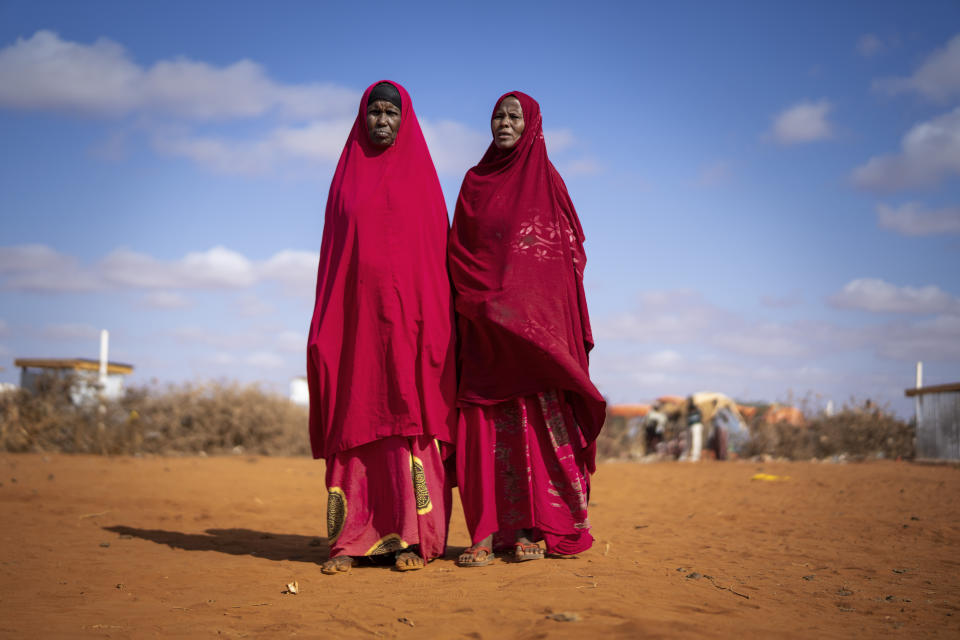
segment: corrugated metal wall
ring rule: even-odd
[[[917,457],[960,460],[960,390],[917,394],[917,421],[916,451]]]

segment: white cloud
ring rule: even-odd
[[[587,156],[565,163],[563,167],[562,175],[571,176],[584,176],[595,175],[602,172],[605,168],[597,159],[591,156]]]
[[[287,366],[287,360],[281,356],[271,351],[258,351],[246,356],[243,360],[244,364],[258,368],[269,369],[280,369]]]
[[[446,120],[434,122],[428,119],[419,118],[420,125],[431,156],[438,173],[461,176],[479,161],[491,141],[491,133],[476,130],[457,122]]]
[[[44,291],[89,291],[98,288],[97,279],[91,274],[83,270],[75,258],[62,254],[47,246],[34,244],[6,247],[0,247],[0,278],[3,288],[21,290]]]
[[[206,136],[171,128],[157,128],[151,138],[154,149],[163,154],[186,158],[214,172],[231,175],[265,175],[274,173],[294,162],[333,165],[337,162],[354,121],[351,117],[331,120],[313,121],[301,126],[291,126],[276,128],[260,138],[236,140],[215,136]],[[489,143],[489,136],[456,122],[446,120],[435,123],[420,118],[421,127],[437,171],[442,174],[461,175],[477,162]]]
[[[855,331],[825,323],[802,322],[784,323],[758,321],[726,310],[704,300],[699,294],[686,291],[661,291],[642,294],[638,309],[595,322],[595,334],[599,341],[614,340],[630,343],[665,345],[697,345],[700,351],[721,352],[736,360],[746,357],[773,358],[795,358],[812,357],[862,347],[864,338]]]
[[[129,115],[154,116],[142,119],[155,152],[189,160],[212,171],[230,175],[261,176],[284,170],[284,175],[291,175],[291,163],[334,164],[338,159],[356,114],[360,93],[341,86],[317,83],[285,84],[274,81],[260,64],[244,59],[222,67],[183,57],[159,60],[149,67],[138,64],[121,44],[103,37],[92,44],[63,40],[57,33],[43,30],[0,49],[0,108],[57,111],[112,118]],[[419,120],[439,174],[460,175],[475,164],[491,141],[490,132],[477,130],[452,120]],[[197,123],[268,117],[298,124],[276,127],[257,137],[242,139],[170,125],[170,121]],[[94,155],[109,159],[123,158],[129,135],[115,132],[93,150]],[[562,129],[549,132],[550,151],[565,149],[573,143],[572,132]],[[165,124],[155,123],[159,115]]]
[[[100,262],[99,269],[106,281],[112,284],[135,288],[239,288],[251,286],[257,279],[253,263],[241,254],[219,246],[204,252],[191,252],[179,261],[164,262],[147,255],[124,249],[115,250]]]
[[[185,133],[174,137],[166,137],[162,135],[153,135],[152,142],[154,149],[163,154],[186,158],[211,171],[222,174],[251,176],[269,174],[273,168],[276,160],[275,150],[264,140],[256,141],[239,142],[226,139]]]
[[[912,363],[919,360],[940,361],[960,361],[960,313],[947,313],[913,324],[902,323],[876,329],[873,333],[878,352],[883,357]]]
[[[694,346],[681,353],[667,350],[650,353],[626,353],[619,348],[614,352],[600,346],[591,363],[591,372],[601,391],[615,402],[649,402],[664,394],[686,395],[698,391],[718,391],[743,400],[759,399],[787,401],[791,390],[831,390],[847,381],[846,373],[831,368],[809,363],[797,364],[787,363],[781,357],[773,364],[758,364],[743,357],[719,356]]]
[[[960,175],[960,106],[927,122],[921,122],[910,129],[902,139],[900,153],[876,156],[853,171],[852,179],[855,184],[863,188],[882,190],[891,190],[932,185],[937,183],[946,176]]]
[[[167,310],[184,309],[192,306],[192,302],[186,297],[179,293],[167,291],[156,291],[148,294],[143,297],[141,301],[141,306],[151,309],[162,309]]]
[[[283,249],[264,261],[252,261],[240,253],[221,246],[198,252],[192,252],[180,259],[164,261],[149,255],[122,248],[115,250],[91,266],[83,266],[74,258],[43,245],[24,245],[11,247],[0,247],[0,289],[42,292],[68,292],[119,289],[153,289],[162,292],[146,300],[147,304],[167,306],[178,304],[183,301],[172,297],[177,289],[244,289],[264,281],[278,282],[289,295],[313,295],[318,257],[316,252]]]
[[[884,45],[881,39],[874,34],[864,34],[858,39],[857,46],[857,50],[861,56],[868,58],[873,56],[881,51]]]
[[[178,343],[186,345],[205,346],[226,350],[249,349],[262,348],[268,344],[269,338],[267,334],[251,330],[237,331],[230,331],[214,330],[197,326],[183,326],[168,332]]]
[[[340,118],[326,121],[314,121],[299,127],[289,126],[275,129],[259,139],[236,140],[220,137],[199,135],[189,132],[167,128],[157,129],[151,137],[153,148],[163,154],[186,158],[214,172],[231,175],[263,175],[275,172],[286,163],[295,162],[317,164],[336,164],[353,123],[352,119]]]
[[[770,322],[756,322],[744,320],[740,325],[711,335],[709,341],[710,345],[740,356],[754,356],[779,360],[787,358],[811,358],[843,350],[851,350],[863,346],[865,339],[855,331],[825,323],[803,322],[784,323]]]
[[[234,354],[220,351],[213,354],[203,359],[208,363],[221,366],[234,366],[240,363],[240,359]]]
[[[22,109],[54,110],[104,116],[117,116],[137,111],[158,113],[196,120],[208,120],[258,117],[271,113],[293,119],[327,118],[351,114],[356,107],[359,93],[342,87],[314,83],[294,85],[279,84],[270,79],[261,66],[249,60],[242,60],[220,67],[182,57],[159,61],[147,69],[134,62],[122,45],[104,37],[91,44],[63,40],[54,32],[41,30],[28,39],[20,38],[0,51],[0,106]]]
[[[887,312],[925,314],[947,312],[953,310],[960,310],[960,300],[934,285],[929,285],[921,287],[897,286],[880,279],[872,278],[860,278],[847,283],[841,291],[831,296],[828,300],[830,304],[836,307],[882,313]]]
[[[319,162],[336,163],[339,159],[345,142],[354,123],[354,118],[345,117],[331,120],[313,121],[301,127],[283,127],[272,132],[269,138],[269,146],[276,154]]]
[[[960,92],[960,33],[951,39],[945,47],[932,53],[911,76],[878,79],[874,84],[875,88],[893,94],[914,91],[933,101],[942,103]]]
[[[550,157],[560,156],[559,166],[563,176],[589,176],[598,174],[606,170],[604,166],[596,157],[590,155],[579,155],[575,153],[564,153],[577,146],[577,140],[571,129],[563,128],[559,129],[544,129],[544,138]]]
[[[319,252],[296,250],[284,250],[275,254],[258,267],[260,278],[281,283],[288,294],[312,296],[315,292],[319,257]]]
[[[920,203],[905,203],[899,207],[894,208],[884,204],[878,204],[876,209],[879,227],[908,236],[917,236],[960,233],[960,207],[948,207],[935,210],[925,210]]]
[[[760,324],[747,330],[735,331],[725,331],[716,335],[713,340],[714,344],[728,351],[740,354],[778,358],[804,356],[810,353],[809,345],[803,341],[797,340],[798,336],[787,327],[777,324]]]
[[[288,353],[301,353],[305,352],[307,340],[306,331],[300,332],[287,330],[279,333],[276,338],[277,348],[281,351]]]
[[[287,365],[288,354],[304,355],[307,341],[306,329],[302,332],[279,329],[272,327],[263,327],[232,331],[214,330],[198,326],[184,326],[166,333],[181,345],[186,345],[193,349],[211,348],[216,350],[210,357],[214,358],[218,364],[244,364],[267,368],[276,368]]]
[[[548,150],[548,154],[555,154],[570,148],[575,144],[575,137],[572,131],[564,128],[565,129],[544,129],[544,139]]]
[[[805,101],[790,107],[779,114],[775,117],[772,132],[774,139],[783,144],[791,144],[809,142],[830,138],[832,134],[832,128],[826,117],[833,107],[827,99],[822,99],[818,101]]]
[[[290,364],[287,359],[274,352],[266,350],[261,350],[247,353],[237,353],[225,351],[218,351],[201,359],[205,363],[221,367],[249,367],[255,369],[279,370],[288,368]],[[236,371],[231,374],[236,377]]]
[[[0,275],[16,274],[38,270],[63,271],[76,268],[76,261],[72,258],[59,253],[46,245],[31,244],[18,246],[0,247]]]
[[[902,404],[902,389],[909,385],[911,367],[903,365],[919,359],[952,363],[960,361],[960,301],[935,289],[894,288],[893,294],[868,303],[862,299],[847,302],[912,311],[923,305],[937,315],[899,317],[892,323],[849,326],[826,322],[769,322],[721,309],[688,292],[668,291],[646,294],[635,312],[619,316],[616,322],[595,318],[599,345],[591,358],[591,372],[600,389],[615,402],[648,401],[666,393],[685,394],[701,390],[716,390],[741,399],[789,400],[791,392],[802,394],[812,392],[839,401],[852,396],[867,397]],[[699,314],[704,321],[683,319],[686,314]],[[857,292],[870,288],[854,286],[848,289]],[[878,288],[889,293],[889,286]]]
[[[275,307],[265,301],[259,296],[251,294],[244,294],[232,301],[231,306],[238,315],[245,317],[252,317],[268,315],[275,311]]]
[[[685,290],[675,291],[653,291],[640,294],[638,310],[617,314],[596,324],[594,331],[598,339],[613,340],[634,340],[657,343],[686,343],[700,339],[709,332],[729,323],[731,317],[729,313],[705,301],[699,293]]]

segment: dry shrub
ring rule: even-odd
[[[644,454],[643,446],[643,427],[631,426],[630,422],[624,416],[612,416],[608,414],[602,430],[596,441],[597,449],[597,456],[599,460],[638,457]]]
[[[139,387],[128,390],[122,399],[86,406],[74,406],[67,397],[72,380],[45,376],[39,383],[36,394],[21,390],[0,395],[0,450],[15,452],[51,452],[107,454],[244,453],[267,455],[305,455],[309,453],[308,411],[282,396],[266,392],[254,385],[223,383],[173,385],[162,388]]]
[[[855,459],[883,457],[912,459],[915,454],[914,444],[915,430],[913,425],[903,421],[885,410],[874,407],[867,409],[851,404],[832,416],[819,416],[809,420],[806,426],[797,427],[784,423],[772,424],[756,421],[751,426],[751,436],[741,455],[748,456],[765,454],[795,460],[830,457],[843,455]]]
[[[887,410],[871,404],[858,404],[853,400],[834,415],[808,418],[806,426],[798,427],[786,423],[768,424],[760,417],[767,405],[759,405],[761,409],[750,425],[750,438],[737,450],[740,457],[766,455],[794,460],[818,459],[844,455],[848,459],[883,458],[914,458],[915,426],[901,420]],[[608,416],[597,442],[598,459],[635,459],[644,455],[644,434],[642,428],[631,427],[630,421],[621,416]],[[685,416],[671,416],[665,427],[665,439],[670,441],[679,437],[685,427]]]

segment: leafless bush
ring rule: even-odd
[[[644,440],[642,427],[631,427],[630,422],[625,417],[608,415],[603,428],[597,439],[597,457],[602,460],[607,459],[628,458],[644,454],[643,445]]]
[[[768,424],[758,420],[751,425],[751,436],[741,455],[748,456],[764,454],[797,460],[845,455],[854,458],[880,457],[909,459],[915,456],[914,444],[915,428],[884,409],[873,406],[865,409],[852,403],[831,416],[822,415],[809,420],[805,426],[798,427],[784,423]]]
[[[67,396],[72,380],[43,377],[35,394],[22,390],[0,395],[0,450],[15,452],[57,451],[71,453],[126,454],[218,453],[241,452],[265,455],[305,455],[309,453],[307,409],[293,404],[283,396],[268,393],[254,385],[227,383],[188,384],[156,388],[141,387],[130,389],[121,400],[86,406],[74,406]]]
[[[850,460],[881,457],[911,459],[915,456],[914,446],[915,426],[901,420],[884,408],[868,403],[857,403],[854,399],[833,416],[827,416],[810,407],[815,405],[807,399],[800,403],[807,417],[805,426],[796,426],[786,423],[769,424],[763,420],[764,411],[769,405],[754,403],[760,409],[749,425],[750,437],[736,452],[739,457],[766,455],[795,460],[823,459],[845,454]],[[599,459],[633,459],[644,455],[643,428],[632,428],[630,422],[621,416],[609,415],[597,442],[597,453]],[[664,439],[671,443],[681,436],[685,423],[684,415],[670,417],[666,425]]]

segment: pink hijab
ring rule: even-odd
[[[455,365],[452,300],[446,264],[447,212],[436,172],[409,97],[401,85],[391,82],[401,94],[401,122],[394,145],[380,150],[368,140],[366,122],[367,99],[376,82],[364,91],[356,120],[345,145],[328,193],[317,281],[316,302],[308,339],[307,367],[310,396],[310,432],[313,457],[328,457],[338,452],[390,436],[428,435],[450,443],[454,432]]]
[[[525,128],[514,147],[503,152],[492,143],[479,163],[466,173],[456,206],[449,249],[449,262],[458,317],[460,383],[457,402],[486,405],[553,389],[565,391],[587,443],[596,439],[605,418],[605,401],[588,376],[588,354],[593,344],[583,285],[583,270],[586,262],[581,225],[563,181],[547,156],[539,104],[528,95],[514,91],[498,98],[494,110],[506,96],[515,96],[522,106]]]

